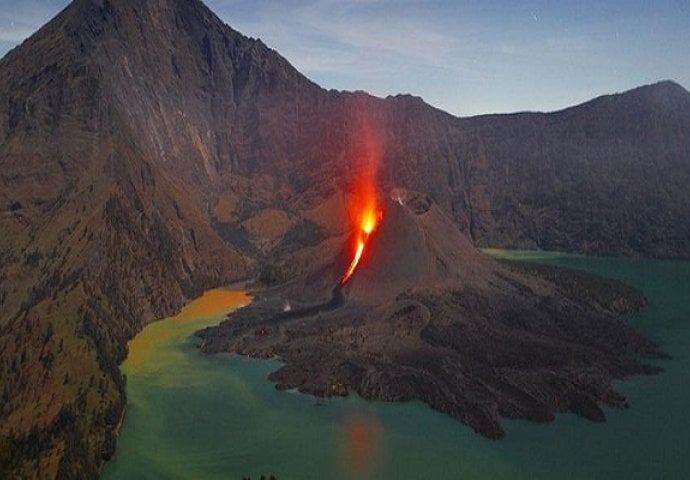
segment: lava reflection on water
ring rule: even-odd
[[[383,428],[379,419],[373,416],[361,414],[357,414],[346,419],[343,428],[343,470],[344,478],[379,478],[378,471],[380,467],[383,435]]]

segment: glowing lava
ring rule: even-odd
[[[343,285],[348,282],[354,273],[361,260],[367,243],[371,235],[375,230],[382,217],[382,212],[376,208],[374,201],[362,212],[357,238],[356,249],[351,263],[342,278],[340,283]]]
[[[365,241],[360,239],[358,242],[357,248],[355,254],[351,263],[341,280],[341,284],[345,284],[351,277],[359,262],[363,253],[365,245]]]
[[[356,173],[352,180],[353,189],[348,208],[349,218],[354,227],[355,233],[353,237],[353,254],[351,262],[341,279],[340,285],[346,284],[353,275],[365,256],[368,242],[370,238],[382,220],[382,211],[379,206],[377,191],[377,175],[378,167],[382,157],[381,138],[376,122],[364,113],[359,112],[355,122],[357,126],[353,136],[353,146],[355,150],[355,164],[352,171]]]

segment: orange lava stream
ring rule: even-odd
[[[364,212],[361,219],[357,242],[357,247],[352,261],[342,278],[340,283],[343,285],[348,282],[354,273],[362,258],[365,248],[370,236],[376,228],[381,218],[381,212],[374,207],[369,207]]]
[[[353,259],[349,267],[341,280],[341,284],[343,285],[350,279],[354,272],[361,259],[364,250],[365,244],[365,240],[360,239],[358,242],[357,248]]]
[[[352,187],[351,194],[348,200],[348,216],[355,233],[350,238],[348,243],[352,253],[352,260],[340,281],[340,285],[346,284],[370,254],[368,245],[370,238],[382,220],[382,213],[377,192],[377,172],[382,156],[382,139],[378,125],[375,119],[371,118],[364,112],[360,112],[354,116],[353,146],[354,150]]]

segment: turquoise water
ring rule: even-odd
[[[559,415],[553,424],[536,425],[523,421],[506,421],[507,439],[497,442],[485,440],[463,425],[418,403],[392,404],[365,401],[354,396],[317,402],[311,397],[292,392],[277,392],[266,378],[278,363],[225,356],[203,356],[196,350],[191,335],[198,327],[220,321],[222,308],[198,308],[149,326],[130,344],[130,356],[122,367],[128,377],[128,412],[118,444],[117,454],[104,468],[103,479],[160,478],[201,479],[239,479],[246,476],[274,475],[280,479],[687,479],[690,475],[690,262],[614,259],[548,253],[491,251],[495,255],[578,268],[623,280],[644,289],[650,304],[644,312],[628,317],[634,326],[660,343],[673,360],[657,361],[666,372],[652,377],[638,377],[617,383],[617,388],[628,396],[631,408],[625,410],[607,409],[608,422],[596,425],[571,415]],[[222,307],[229,308],[247,300],[236,294]]]

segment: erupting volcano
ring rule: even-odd
[[[353,195],[354,200],[348,207],[356,231],[341,239],[341,253],[306,275],[269,289],[259,290],[255,301],[218,326],[198,332],[204,352],[228,352],[264,358],[278,356],[286,363],[269,377],[280,389],[295,388],[318,396],[345,395],[352,389],[364,398],[384,400],[420,400],[456,418],[491,439],[504,436],[500,416],[527,418],[538,422],[554,419],[554,412],[571,411],[597,422],[605,418],[599,404],[623,406],[626,399],[611,388],[611,380],[634,374],[654,372],[658,369],[639,363],[639,354],[658,355],[655,345],[635,332],[618,315],[644,306],[642,293],[617,282],[559,269],[499,262],[478,251],[446,214],[426,195],[401,189],[387,189],[378,202],[372,183],[362,183],[359,190],[369,190],[372,195]],[[287,300],[294,308],[286,314],[282,307]],[[327,253],[329,242],[323,242],[322,251]]]
[[[393,400],[420,400],[456,418],[491,439],[504,436],[500,416],[527,418],[537,422],[552,420],[555,412],[570,411],[599,422],[605,418],[599,404],[623,406],[626,399],[611,388],[612,379],[657,370],[638,361],[639,354],[658,355],[655,345],[635,332],[619,318],[620,314],[644,306],[643,294],[616,282],[564,270],[499,262],[478,251],[457,225],[428,195],[387,185],[376,176],[382,160],[381,135],[370,117],[359,114],[349,147],[352,154],[351,176],[339,201],[324,203],[321,214],[327,219],[349,218],[349,229],[338,228],[335,234],[285,264],[289,267],[297,264],[310,266],[272,287],[259,287],[255,301],[218,326],[198,332],[204,352],[228,352],[264,358],[279,356],[285,365],[268,377],[281,389],[293,388],[320,396],[345,395],[352,389],[366,399]],[[288,313],[282,310],[287,301],[293,307]]]
[[[381,154],[380,146],[376,132],[369,118],[365,116],[360,116],[358,123],[360,127],[360,156],[358,170],[355,180],[355,190],[354,197],[348,206],[349,215],[355,230],[352,259],[340,281],[341,286],[346,284],[351,278],[361,261],[370,237],[381,222],[383,213],[379,206],[376,184],[376,176]]]
[[[375,199],[372,199],[366,208],[361,214],[361,219],[356,234],[356,248],[351,262],[340,282],[341,286],[345,284],[350,280],[356,269],[362,259],[364,251],[371,235],[373,234],[382,218],[382,211],[376,208]]]

